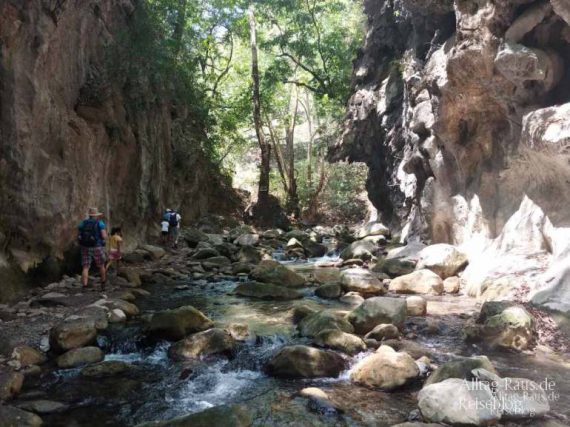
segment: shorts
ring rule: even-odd
[[[166,236],[170,233],[167,231],[163,231],[161,232],[162,236]]]
[[[176,227],[174,227],[170,229],[170,233],[172,237],[173,240],[177,240],[178,238],[179,233],[179,229]]]
[[[109,252],[109,260],[114,261],[120,260],[122,257],[120,250],[112,249]]]
[[[81,253],[82,267],[86,267],[89,268],[93,261],[97,267],[99,268],[104,266],[105,262],[105,254],[104,247],[100,246],[94,247],[81,247]]]

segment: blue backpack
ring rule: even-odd
[[[99,221],[95,219],[90,219],[83,221],[79,228],[79,233],[78,240],[80,245],[86,247],[95,247],[98,243],[101,235],[100,230]]]

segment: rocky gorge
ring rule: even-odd
[[[6,426],[75,425],[229,425],[352,425],[405,426],[442,425],[567,426],[570,408],[564,394],[570,392],[567,338],[559,332],[552,341],[543,316],[528,305],[507,301],[479,302],[468,296],[460,279],[468,262],[466,255],[451,245],[438,244],[415,249],[392,242],[384,226],[369,224],[358,231],[343,227],[318,227],[304,231],[256,230],[247,226],[219,228],[215,234],[188,227],[183,233],[185,245],[175,251],[145,244],[128,254],[105,292],[100,292],[95,277],[88,289],[82,288],[78,277],[67,277],[42,289],[36,289],[17,305],[0,305],[1,393],[0,418]]]

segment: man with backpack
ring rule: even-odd
[[[168,219],[169,225],[169,238],[172,245],[176,248],[178,240],[179,232],[181,221],[181,215],[174,211],[170,211]]]
[[[85,288],[88,284],[88,278],[90,266],[94,262],[100,273],[101,279],[101,290],[105,289],[106,276],[105,259],[105,241],[107,238],[106,226],[104,222],[101,218],[103,214],[99,212],[96,208],[89,208],[88,218],[82,221],[78,228],[78,240],[81,252],[82,272],[82,283]]]

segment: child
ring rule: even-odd
[[[121,248],[123,240],[122,237],[122,231],[120,227],[113,227],[111,231],[111,235],[109,239],[109,261],[105,269],[108,270],[113,262],[115,262],[115,267],[118,272],[119,262],[122,257],[121,252]]]
[[[169,233],[169,223],[168,219],[163,218],[161,222],[161,241],[162,245],[166,245]]]

